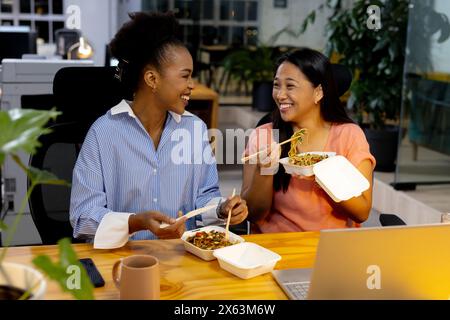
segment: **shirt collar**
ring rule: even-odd
[[[115,115],[126,112],[131,117],[136,118],[136,116],[133,111],[130,105],[132,101],[128,101],[124,99],[121,102],[112,108],[111,109],[111,115]],[[193,114],[187,111],[186,111],[181,115],[171,111],[168,111],[169,113],[175,121],[176,123],[180,123],[182,118],[182,116],[193,116]]]

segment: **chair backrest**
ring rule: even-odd
[[[60,239],[66,237],[72,238],[73,231],[69,221],[70,188],[65,186],[41,185],[37,185],[31,194],[29,200],[30,212],[37,229],[41,237],[43,244],[54,244]],[[50,127],[53,131],[49,134],[41,136],[39,140],[42,145],[36,154],[30,157],[29,165],[33,167],[48,171],[69,182],[72,180],[72,172],[82,143],[85,135],[85,130],[80,127],[75,121],[71,123],[59,124]]]
[[[394,214],[391,214],[381,213],[379,217],[379,220],[382,226],[393,226],[406,225],[406,224],[401,218]]]
[[[53,84],[53,91],[55,104],[58,110],[62,111],[62,115],[58,118],[57,123],[77,122],[89,126],[99,117],[106,113],[112,107],[119,103],[124,96],[122,88],[120,84],[114,77],[115,67],[98,67],[90,66],[88,67],[70,67],[61,69],[56,73]]]
[[[73,169],[80,149],[86,134],[93,122],[122,99],[120,84],[114,80],[114,68],[106,67],[68,67],[60,70],[56,73],[53,86],[54,102],[56,108],[63,113],[51,126],[52,132],[39,138],[42,145],[38,150],[36,154],[30,157],[30,165],[39,169],[43,169],[53,173],[62,179],[71,182]],[[72,237],[73,231],[69,221],[70,195],[71,189],[63,186],[37,185],[33,191],[29,200],[30,211],[34,222],[44,244],[54,244],[63,237]]]

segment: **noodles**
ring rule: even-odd
[[[307,130],[305,129],[300,129],[293,134],[291,138],[292,140],[290,145],[290,149],[288,153],[289,161],[291,163],[295,163],[297,157],[297,145],[302,143],[303,141],[303,136],[307,134]]]
[[[303,136],[307,134],[307,130],[305,129],[301,129],[297,131],[292,135],[291,139],[293,139],[291,142],[290,149],[288,153],[289,158],[293,158],[296,156],[297,152],[297,144],[300,143],[300,145],[303,141]]]
[[[297,131],[292,135],[291,139],[293,139],[291,142],[290,149],[288,153],[289,163],[296,165],[303,166],[310,166],[323,160],[329,157],[326,155],[320,155],[311,153],[307,153],[300,155],[297,154],[297,145],[303,143],[303,136],[307,134],[307,129],[302,129]]]
[[[213,230],[209,232],[203,232],[205,231],[198,232],[193,236],[187,238],[186,241],[192,244],[201,249],[206,250],[212,250],[236,244],[236,242],[228,241],[225,238],[225,233]]]
[[[289,163],[296,165],[303,166],[310,166],[315,164],[329,157],[327,154],[322,155],[310,153],[304,153],[306,154],[299,155],[295,155],[295,156],[291,158],[290,156],[289,161]]]

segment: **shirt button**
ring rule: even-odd
[[[157,170],[157,169],[153,169],[153,172],[156,176]]]
[[[157,198],[154,198],[153,201],[154,202],[156,203],[157,202]]]

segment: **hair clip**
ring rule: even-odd
[[[115,78],[121,82],[122,80],[123,75],[125,66],[127,66],[129,63],[130,62],[124,59],[120,59],[119,64],[117,65],[115,70],[116,72],[114,76]]]

